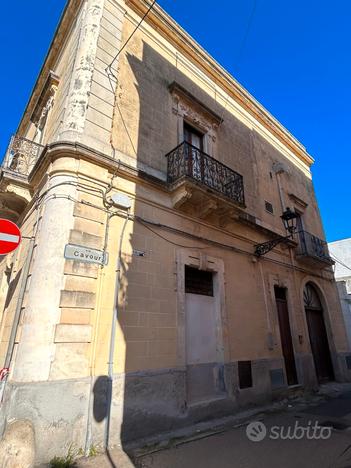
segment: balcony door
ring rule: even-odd
[[[186,145],[185,151],[187,168],[187,172],[189,176],[197,180],[202,181],[204,176],[204,161],[202,156],[204,135],[196,129],[184,121],[184,141],[192,146]]]

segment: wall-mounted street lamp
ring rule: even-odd
[[[259,244],[255,245],[255,255],[258,257],[264,255],[270,251],[277,245],[281,243],[285,243],[292,238],[296,230],[296,220],[298,215],[288,207],[283,213],[281,217],[283,221],[285,229],[289,232],[289,235],[284,237],[282,236],[277,237],[269,241]]]

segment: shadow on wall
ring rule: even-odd
[[[122,273],[119,297],[119,324],[123,332],[125,344],[125,378],[114,376],[113,387],[107,375],[98,377],[94,387],[93,415],[96,422],[101,424],[108,416],[108,409],[111,405],[111,446],[120,442],[117,433],[121,430],[120,439],[124,449],[129,442],[151,435],[171,430],[211,417],[213,409],[207,405],[204,411],[190,414],[187,404],[184,364],[178,362],[177,305],[175,270],[177,252],[181,248],[157,235],[157,228],[152,229],[135,221],[129,239],[125,238],[124,246],[129,241],[132,249],[143,252],[142,256],[127,255],[122,251]],[[243,175],[248,206],[254,207],[258,191],[255,172],[256,162],[251,146],[252,132],[175,67],[136,35],[132,41],[140,40],[143,52],[142,59],[128,53],[120,59],[126,61],[121,68],[120,84],[123,88],[117,99],[118,110],[115,117],[113,138],[116,149],[137,159],[137,165],[142,171],[145,164],[166,174],[167,163],[165,155],[178,145],[178,118],[173,111],[173,104],[169,86],[174,80],[215,113],[223,117],[223,123],[220,128],[220,135],[215,144],[214,157]],[[172,224],[178,222],[175,216],[172,220],[169,213],[145,202],[145,188],[136,183],[135,194],[135,214],[154,223]],[[121,421],[118,412],[118,396],[123,399],[123,416]],[[180,243],[194,247],[197,243],[193,240],[181,239]],[[209,256],[213,250],[209,247],[202,251]],[[121,353],[117,342],[115,356]],[[161,233],[166,237],[174,239],[174,235]],[[139,113],[139,122],[135,117],[135,108]],[[198,227],[194,222],[194,234]],[[114,397],[111,401],[111,386]],[[220,408],[214,416],[219,416]]]
[[[102,423],[109,419],[112,400],[111,396],[112,394],[112,383],[110,377],[103,375],[105,376],[99,376],[96,380],[93,389],[93,416],[96,423]],[[105,450],[111,467],[113,468],[117,468],[117,464],[113,459],[111,454],[109,450]],[[104,427],[108,430],[107,426]]]
[[[144,225],[134,222],[130,238],[125,237],[125,244],[129,241],[132,249],[143,252],[144,256],[131,256],[122,251],[122,271],[119,298],[120,303],[118,320],[125,339],[125,378],[115,375],[113,385],[107,376],[98,376],[94,386],[93,416],[96,423],[102,424],[108,417],[109,406],[111,406],[110,436],[111,446],[119,443],[118,430],[120,426],[120,442],[125,449],[128,443],[141,438],[175,429],[211,416],[211,407],[206,408],[205,413],[192,414],[189,419],[186,397],[185,370],[177,359],[178,346],[175,277],[176,256],[179,247],[161,238]],[[117,103],[118,107],[113,128],[116,132],[113,136],[117,149],[136,158],[138,167],[142,170],[145,164],[166,174],[167,161],[165,155],[179,144],[177,118],[172,109],[173,104],[169,86],[174,80],[214,112],[223,116],[224,121],[215,152],[215,157],[243,175],[252,186],[248,192],[255,193],[253,167],[242,159],[234,158],[236,150],[250,157],[250,137],[249,132],[213,99],[146,43],[142,42],[143,60],[127,52],[121,72],[120,82],[124,90]],[[135,190],[135,214],[147,220],[169,224],[173,222],[168,213],[144,202],[145,194],[137,183]],[[123,416],[121,422],[118,414],[118,396],[123,397]],[[193,247],[197,242],[181,239],[182,243]],[[133,106],[139,111],[139,122],[135,117]],[[120,352],[117,342],[115,357]],[[131,75],[122,70],[127,67]],[[211,247],[204,252],[211,253]]]

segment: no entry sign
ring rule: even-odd
[[[4,219],[0,218],[0,255],[4,255],[9,253],[13,251],[17,248],[21,241],[21,234],[19,229],[17,225],[11,221]]]

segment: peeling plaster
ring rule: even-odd
[[[71,86],[69,93],[64,124],[61,134],[66,131],[73,130],[78,133],[82,134],[84,129],[86,114],[88,107],[88,103],[94,68],[98,40],[100,29],[100,22],[103,14],[104,0],[87,0],[82,20],[79,44],[77,54],[75,68],[73,74]]]

